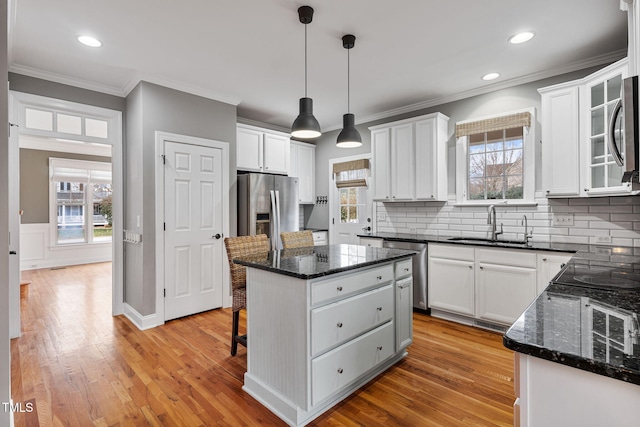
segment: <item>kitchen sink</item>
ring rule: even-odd
[[[448,239],[448,241],[454,241],[462,243],[471,244],[487,245],[506,246],[516,246],[520,247],[528,245],[525,241],[510,240],[493,240],[485,238],[458,237],[457,237],[453,237]]]

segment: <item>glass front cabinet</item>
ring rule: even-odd
[[[583,196],[590,196],[624,194],[630,192],[630,186],[621,183],[623,167],[617,165],[609,149],[609,124],[611,113],[616,102],[620,97],[622,80],[628,76],[628,68],[627,61],[620,61],[586,78],[580,88],[580,113],[581,123],[580,136],[581,158],[580,163],[583,167],[581,181],[583,185]]]

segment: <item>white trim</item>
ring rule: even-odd
[[[165,243],[164,238],[164,173],[162,156],[164,155],[164,145],[166,141],[222,149],[222,192],[223,236],[229,236],[229,192],[231,188],[229,182],[230,165],[229,160],[229,143],[225,142],[159,131],[155,131],[155,160],[154,164],[155,174],[155,233],[156,243],[155,247],[156,273],[155,306],[156,326],[164,324],[165,315],[164,298],[165,279],[164,272]],[[223,307],[231,307],[231,292],[228,268],[223,270]],[[226,254],[222,250],[223,261],[222,265],[227,266]]]
[[[165,322],[158,322],[158,314],[156,313],[149,315],[142,315],[130,305],[124,302],[123,313],[137,328],[141,330],[145,330],[153,328],[161,325]]]
[[[112,146],[107,144],[89,143],[67,140],[45,138],[29,135],[21,135],[19,143],[20,148],[43,151],[60,152],[98,156],[107,157],[112,158]]]

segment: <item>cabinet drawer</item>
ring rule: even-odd
[[[428,249],[429,257],[445,258],[473,262],[475,258],[475,251],[473,247],[455,244],[429,244]]]
[[[316,405],[324,399],[336,392],[394,354],[394,325],[391,321],[327,353],[312,360],[311,364],[312,384],[312,405]]]
[[[326,245],[327,243],[327,234],[329,234],[325,231],[314,231],[313,234],[312,232],[313,236],[314,245]]]
[[[534,251],[522,250],[483,249],[479,249],[476,261],[483,263],[523,267],[536,268],[537,262],[537,255]]]
[[[386,322],[392,318],[394,313],[393,304],[394,300],[393,287],[389,285],[361,294],[312,310],[311,317],[312,357],[327,349],[343,343],[367,330]]]
[[[383,246],[383,240],[382,238],[360,237],[359,240],[359,245],[361,245],[371,247],[382,248]]]
[[[398,279],[412,275],[412,258],[410,258],[406,260],[399,261],[396,263],[395,274],[395,278]]]
[[[375,286],[381,285],[392,280],[394,276],[393,269],[393,265],[387,265],[363,271],[359,270],[357,274],[350,274],[313,283],[311,293],[311,304],[316,305],[320,303],[342,298]]]

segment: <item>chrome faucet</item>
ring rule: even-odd
[[[523,214],[522,225],[524,225],[524,243],[527,244],[529,243],[529,239],[532,238],[532,230],[529,231],[528,228],[528,220],[525,214],[524,216]]]
[[[491,204],[488,209],[488,213],[487,224],[492,225],[491,236],[491,240],[496,241],[499,234],[503,234],[503,225],[502,223],[500,229],[499,233],[496,229],[496,216],[495,205]]]

